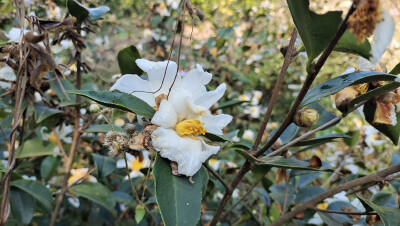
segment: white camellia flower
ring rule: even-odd
[[[143,151],[143,159],[141,162],[139,157],[135,157],[135,156],[128,153],[126,153],[128,168],[130,169],[130,173],[129,174],[131,178],[141,177],[145,175],[140,171],[140,170],[144,168],[148,168],[150,166],[151,162],[149,158],[149,152],[147,151]],[[116,168],[123,169],[121,168],[126,168],[125,160],[123,159],[118,159],[116,163]],[[128,179],[128,176],[126,176],[125,179]]]
[[[208,92],[205,86],[211,81],[212,75],[204,71],[200,65],[188,72],[175,77],[177,71],[177,67],[176,63],[171,61],[157,62],[153,62],[143,59],[139,59],[135,61],[139,67],[148,74],[148,80],[141,79],[138,75],[125,75],[117,81],[115,85],[111,87],[111,90],[117,90],[135,95],[148,103],[149,105],[158,110],[153,117],[151,122],[158,127],[152,134],[152,143],[156,151],[159,151],[161,156],[170,160],[178,163],[178,173],[188,176],[193,176],[201,167],[202,163],[206,161],[211,155],[215,154],[219,151],[220,147],[207,144],[200,135],[204,135],[206,131],[215,134],[222,135],[222,129],[232,120],[232,116],[224,114],[216,115],[212,115],[208,109],[218,101],[223,95],[226,89],[226,84],[219,85],[216,90]],[[156,97],[159,103],[160,99],[161,101],[158,107],[156,103]]]

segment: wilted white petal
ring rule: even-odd
[[[387,47],[390,43],[392,39],[394,33],[395,27],[395,23],[393,19],[387,11],[383,8],[382,9],[383,21],[382,21],[376,25],[373,36],[373,40],[371,46],[372,53],[372,57],[370,57],[370,61],[374,64],[378,63],[380,60]]]
[[[156,105],[154,96],[151,91],[149,81],[140,78],[138,75],[126,74],[117,80],[115,84],[110,88],[111,91],[116,90],[130,94],[131,94],[141,99],[147,103],[152,107]]]
[[[194,102],[195,104],[203,107],[208,109],[214,104],[222,97],[225,92],[226,88],[226,84],[225,83],[218,85],[217,89],[208,92],[203,94],[201,97],[197,98]]]
[[[177,114],[174,109],[171,103],[168,101],[164,99],[161,103],[159,107],[159,109],[154,115],[152,119],[152,123],[158,126],[165,128],[174,128],[177,122]]]
[[[154,62],[144,59],[138,59],[135,61],[140,68],[147,73],[149,79],[150,87],[153,92],[158,91],[153,96],[158,96],[161,94],[167,94],[174,80],[177,70],[177,66],[175,62],[171,61],[156,62]],[[180,83],[180,78],[181,77],[177,76],[175,83],[176,84]],[[166,72],[167,63],[168,67]],[[164,76],[165,73],[165,78]],[[164,77],[164,82],[163,80]]]
[[[204,127],[207,131],[208,132],[220,135],[222,135],[222,129],[228,125],[232,120],[232,116],[226,114],[223,114],[219,115],[214,115],[204,116],[200,118],[200,121],[204,123]]]

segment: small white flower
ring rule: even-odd
[[[10,67],[7,66],[0,69],[0,78],[6,80],[10,81],[14,81],[16,80],[16,76],[14,72]],[[11,87],[11,83],[7,82],[0,81],[0,87],[3,89],[9,88]]]
[[[38,102],[42,101],[42,98],[40,93],[36,91],[34,93],[34,102]]]
[[[168,16],[166,17],[170,16],[170,13],[167,8],[164,2],[159,2],[159,4],[157,8],[156,9],[157,12],[162,16]]]
[[[68,197],[68,201],[74,208],[78,208],[80,206],[80,202],[78,197]]]
[[[217,170],[219,168],[221,161],[214,158],[210,158],[208,163],[209,163],[210,166],[215,170]]]
[[[199,64],[196,68],[183,75],[180,74],[175,78],[177,67],[175,62],[170,61],[166,70],[167,61],[161,62],[153,62],[143,59],[139,59],[135,61],[139,67],[148,74],[149,80],[143,80],[137,75],[125,75],[115,83],[111,90],[117,90],[135,95],[148,103],[151,106],[159,109],[152,118],[151,122],[159,127],[152,133],[152,142],[155,149],[160,152],[161,156],[170,160],[178,163],[178,173],[188,176],[194,175],[201,167],[202,163],[208,159],[211,155],[215,154],[219,151],[220,147],[207,144],[200,135],[204,135],[206,131],[215,134],[222,135],[222,129],[232,120],[232,116],[223,114],[214,116],[208,109],[218,101],[223,95],[226,89],[226,84],[219,85],[216,90],[207,92],[205,85],[209,83],[212,77],[210,73],[205,72]],[[160,105],[156,106],[155,97],[163,98]],[[165,70],[167,74],[163,80]],[[170,92],[171,85],[174,84]]]
[[[22,178],[26,180],[35,180],[33,181],[37,180],[36,176],[32,176],[22,175]]]
[[[79,181],[84,181],[97,182],[97,180],[94,176],[88,175],[87,176],[88,170],[88,168],[82,168],[78,169],[71,169],[71,175],[68,179],[68,186],[72,186],[74,184]]]
[[[64,124],[63,124],[58,127],[55,128],[55,132],[56,132],[60,140],[64,141],[66,143],[72,143],[72,137],[68,137],[69,134],[73,132],[73,127],[71,126],[67,126]],[[46,133],[43,131],[47,128],[46,127],[42,127],[41,129],[42,137],[45,141],[46,140],[53,142],[56,142],[56,138],[53,132],[47,133]]]
[[[178,9],[180,1],[181,0],[167,0],[167,5],[171,7],[173,9]]]
[[[143,156],[143,161],[140,161],[139,158],[132,155],[128,153],[126,153],[127,159],[128,167],[130,170],[130,174],[129,174],[131,178],[141,177],[145,175],[139,170],[141,169],[149,167],[151,162],[149,158],[149,153],[148,151],[144,151],[142,152]],[[125,160],[123,159],[118,159],[116,164],[116,168],[126,168]],[[128,176],[126,176],[125,179],[128,179]]]
[[[244,113],[247,114],[251,114],[249,115],[253,118],[259,118],[261,113],[261,106],[246,106],[245,110],[244,108]]]
[[[125,125],[125,121],[123,119],[119,118],[115,120],[114,123],[116,126],[123,127]]]
[[[251,140],[253,139],[255,134],[254,133],[252,130],[245,130],[243,136],[244,139]]]
[[[343,191],[339,193],[338,193],[333,196],[333,198],[329,198],[325,199],[325,202],[330,203],[337,201],[340,201],[349,202],[349,200],[346,195],[346,193],[347,192]]]
[[[89,111],[94,113],[99,111],[100,110],[100,106],[98,104],[94,103],[95,104],[91,104],[89,108]]]

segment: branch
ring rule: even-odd
[[[207,170],[215,176],[223,185],[227,190],[228,186],[227,184],[217,172],[205,163],[203,163],[203,164]]]
[[[400,171],[400,164],[398,164],[373,174],[356,179],[346,183],[340,185],[321,194],[316,197],[305,203],[300,205],[290,212],[283,215],[270,225],[273,226],[278,226],[283,225],[299,214],[302,213],[308,209],[313,208],[319,203],[328,198],[340,192],[359,186],[373,182],[378,182],[384,180],[387,176],[395,173]]]
[[[321,209],[314,207],[312,208],[310,208],[310,209],[321,212],[332,213],[338,214],[355,215],[377,215],[377,213],[375,212],[347,212],[339,211],[327,210]]]
[[[261,149],[256,152],[255,155],[257,157],[262,154],[271,147],[274,143],[291,123],[292,119],[298,108],[319,72],[326,61],[328,57],[333,50],[333,49],[344,33],[347,28],[347,21],[349,17],[354,11],[356,7],[353,3],[347,14],[345,18],[342,22],[340,26],[336,35],[329,44],[320,57],[314,67],[312,67],[308,74],[304,83],[294,103],[281,125],[276,132]]]

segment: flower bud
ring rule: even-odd
[[[279,138],[278,138],[271,147],[272,150],[276,150],[282,146],[282,140]]]
[[[99,111],[100,109],[99,105],[97,104],[91,104],[89,108],[90,112],[95,113]]]
[[[351,86],[352,87],[347,87],[335,94],[334,99],[335,97],[335,102],[337,109],[343,112],[347,111],[347,106],[359,93],[355,88]]]
[[[319,117],[319,115],[317,111],[313,109],[307,108],[306,107],[296,112],[293,118],[293,122],[298,126],[303,127],[310,127],[318,121]]]

